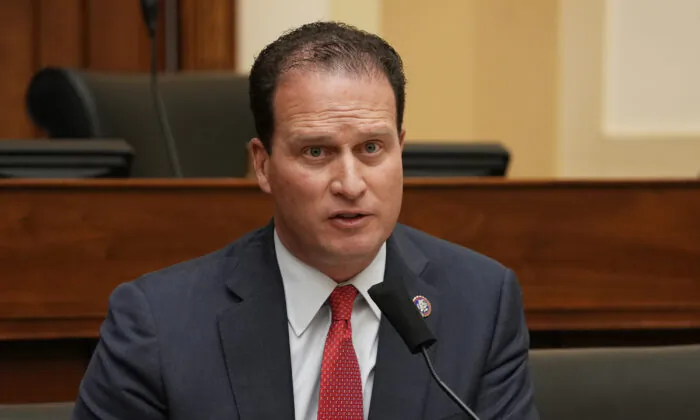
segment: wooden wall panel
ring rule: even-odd
[[[527,182],[437,179],[433,180],[407,179],[401,221],[429,233],[489,255],[514,269],[522,284],[529,327],[534,331],[681,329],[700,329],[700,181],[666,182]],[[0,195],[7,203],[0,208],[0,339],[94,338],[105,313],[108,295],[118,284],[167,265],[208,253],[270,220],[272,201],[250,180],[150,180],[60,181],[0,181]]]
[[[25,112],[25,87],[31,76],[34,69],[34,14],[35,6],[34,2],[26,0],[0,0],[0,123],[1,137],[10,138],[21,138],[32,134],[34,129]]]
[[[88,25],[85,37],[87,41],[87,68],[95,70],[112,71],[146,71],[150,69],[150,61],[151,45],[143,19],[139,1],[109,0],[89,0],[86,12]],[[159,68],[163,68],[164,58],[162,53],[164,42],[163,32],[164,17],[163,8],[164,2],[160,1],[161,11],[159,15],[158,35],[159,39]]]
[[[34,41],[35,58],[34,69],[46,66],[84,67],[85,63],[85,52],[86,40],[84,36],[86,23],[84,11],[88,0],[63,0],[59,2],[54,0],[39,0],[34,3],[38,5],[35,11],[36,16],[34,33],[36,37]]]
[[[235,0],[179,0],[180,18],[180,66],[182,70],[221,70],[234,69],[235,63],[234,21],[235,17]]]

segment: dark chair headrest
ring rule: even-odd
[[[49,137],[56,138],[81,138],[102,137],[91,92],[84,83],[80,71],[65,68],[47,67],[36,73],[30,81],[26,97],[27,111],[33,123],[48,133]]]

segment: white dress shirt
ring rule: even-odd
[[[338,284],[326,275],[300,261],[284,247],[275,231],[274,237],[276,254],[284,286],[286,301],[292,369],[295,415],[295,420],[316,420],[320,385],[320,374],[326,337],[331,323],[331,314],[327,299]],[[381,312],[368,295],[368,288],[383,281],[386,258],[386,244],[384,244],[371,264],[355,277],[341,285],[352,284],[360,291],[354,303],[351,321],[353,342],[358,359],[363,387],[364,418],[368,419],[378,344],[378,332]]]

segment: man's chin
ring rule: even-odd
[[[361,237],[355,237],[334,241],[329,248],[330,251],[342,259],[351,259],[349,260],[360,259],[373,258],[376,254],[381,246],[378,242],[377,238]]]

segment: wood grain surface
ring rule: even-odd
[[[490,256],[515,270],[522,286],[528,322],[532,330],[579,330],[700,328],[700,183],[696,181],[658,182],[534,182],[415,179],[406,182],[401,222]],[[266,224],[272,215],[272,201],[253,184],[244,180],[132,180],[124,181],[0,181],[0,263],[4,269],[0,284],[0,339],[82,338],[95,336],[106,309],[108,295],[119,284],[154,270],[216,250],[251,230]]]

